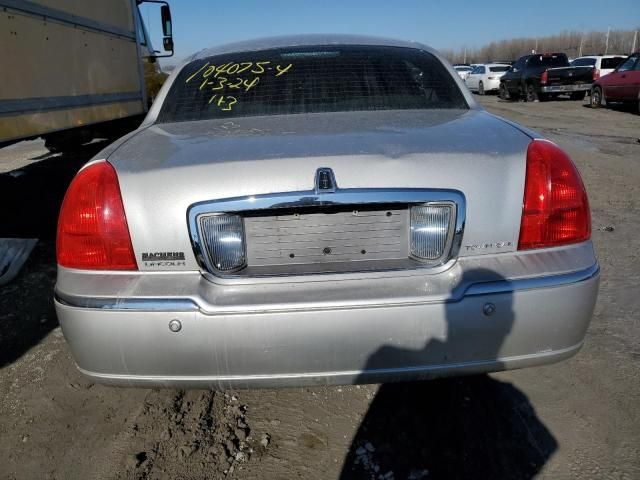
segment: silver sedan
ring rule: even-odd
[[[582,347],[597,296],[599,270],[590,239],[591,227],[588,199],[577,169],[562,149],[529,130],[488,113],[478,106],[453,68],[438,53],[423,45],[370,38],[317,35],[268,39],[216,47],[193,55],[171,74],[141,127],[105,149],[80,171],[68,189],[60,214],[57,243],[58,277],[54,300],[63,331],[80,370],[96,381],[116,385],[228,388],[395,381],[475,373],[539,365],[568,358]]]

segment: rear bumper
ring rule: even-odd
[[[484,83],[485,91],[497,91],[499,88],[500,83],[500,79],[489,80],[487,79]]]
[[[242,388],[361,383],[419,379],[502,370],[550,363],[568,358],[579,350],[583,342],[596,300],[599,278],[598,265],[569,273],[509,281],[505,280],[473,284],[457,299],[377,305],[337,305],[303,309],[242,310],[213,314],[171,302],[160,308],[156,300],[91,308],[70,305],[68,300],[56,299],[55,306],[66,338],[81,372],[98,382],[126,386],[195,388]],[[180,332],[172,332],[168,325],[173,320],[180,320]]]
[[[575,92],[585,91],[587,92],[591,90],[592,84],[581,84],[579,85],[559,85],[541,86],[541,91],[545,93],[552,93]]]

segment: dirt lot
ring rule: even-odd
[[[223,392],[126,389],[108,388],[90,383],[77,372],[57,322],[52,303],[55,268],[53,235],[56,213],[67,183],[77,169],[102,145],[89,145],[75,155],[49,156],[38,141],[0,150],[1,235],[37,236],[41,239],[19,277],[0,292],[0,478],[247,478],[371,478],[400,479],[441,478],[640,478],[640,231],[640,116],[623,110],[592,111],[580,102],[564,101],[530,104],[501,102],[495,97],[480,97],[487,109],[542,132],[565,148],[576,161],[590,193],[594,230],[593,237],[602,267],[601,293],[584,349],[577,356],[561,364],[484,376],[397,385]]]

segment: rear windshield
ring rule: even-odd
[[[559,55],[538,55],[530,57],[528,64],[529,67],[546,67],[548,68],[570,66],[567,57],[563,54]]]
[[[595,66],[596,62],[596,58],[580,58],[571,62],[572,67],[573,66]]]
[[[613,69],[617,68],[620,63],[626,58],[624,57],[617,57],[613,58],[603,58],[601,61],[601,68],[604,69]]]
[[[504,66],[493,66],[489,68],[491,72],[505,72],[509,70],[510,68],[510,66],[506,65]]]
[[[300,47],[228,54],[200,59],[186,65],[178,75],[162,105],[158,118],[159,123],[248,116],[327,112],[405,109],[464,109],[468,107],[460,90],[441,62],[431,54],[417,49],[389,47],[343,46],[322,46],[318,47]]]

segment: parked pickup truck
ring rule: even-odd
[[[526,101],[545,100],[555,97],[560,94],[569,94],[572,100],[582,100],[591,88],[593,82],[594,70],[592,66],[570,66],[567,56],[563,53],[530,54],[519,58],[510,70],[502,76],[499,89],[501,99],[518,99],[524,96]]]

